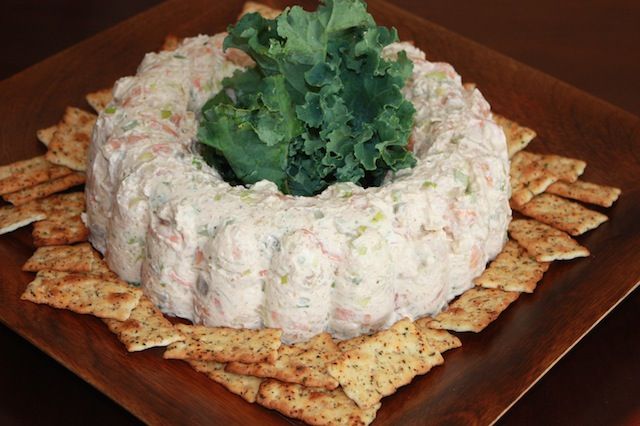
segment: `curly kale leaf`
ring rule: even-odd
[[[284,192],[299,195],[315,195],[335,181],[350,181],[363,186],[380,184],[386,173],[415,165],[415,158],[407,149],[407,142],[413,126],[414,107],[402,95],[401,90],[412,71],[412,63],[401,53],[395,62],[381,58],[382,48],[398,39],[396,30],[377,26],[361,0],[325,0],[315,12],[307,12],[296,6],[286,10],[274,20],[265,19],[257,14],[248,14],[230,29],[223,48],[238,48],[247,53],[256,63],[255,67],[237,73],[223,81],[224,90],[207,102],[203,108],[199,132],[199,140],[210,148],[210,162],[218,166],[225,162],[239,181],[249,185],[265,178],[272,181]]]

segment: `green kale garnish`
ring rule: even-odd
[[[412,71],[412,64],[402,51],[394,62],[381,58],[382,48],[398,39],[396,30],[377,26],[361,0],[325,0],[315,12],[307,12],[297,6],[287,9],[274,20],[266,19],[255,13],[246,15],[230,29],[223,48],[237,48],[247,53],[255,62],[257,66],[236,73],[223,81],[223,90],[204,105],[198,136],[200,141],[208,147],[207,161],[223,170],[226,178],[248,184],[267,179],[274,182],[285,193],[310,196],[318,193],[334,182],[350,181],[363,186],[379,185],[387,172],[415,166],[415,158],[407,148],[407,142],[413,126],[414,107],[402,95],[401,90]]]

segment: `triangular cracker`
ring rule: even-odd
[[[54,135],[49,145],[49,149],[46,155],[47,160],[52,163],[65,166],[78,171],[85,171],[88,157],[88,151],[91,140],[92,131],[97,117],[96,115],[73,107],[68,107],[65,112],[63,119]]]
[[[184,341],[176,342],[169,346],[163,355],[165,359],[187,359],[207,361],[228,362],[235,361],[247,363],[264,362],[275,362],[278,349],[281,345],[282,330],[269,328],[258,330],[229,328],[225,327],[209,327],[198,325],[189,325],[179,324],[175,327],[187,337]]]
[[[596,184],[579,180],[574,181],[576,182],[571,183],[560,181],[556,182],[548,187],[546,191],[550,193],[573,199],[587,203],[598,205],[604,207],[611,207],[613,203],[617,200],[622,191],[618,188]]]
[[[46,146],[48,146],[53,138],[54,135],[57,130],[58,126],[57,125],[53,125],[46,128],[37,130],[36,134],[37,138],[40,142]]]
[[[108,280],[87,274],[52,271],[39,271],[35,280],[30,283],[21,297],[22,300],[26,300],[41,304],[47,304],[56,308],[65,309],[84,314],[92,314],[98,317],[115,319],[123,321],[129,318],[131,312],[137,304],[142,294],[141,290],[130,286],[120,280]]]
[[[549,267],[549,262],[539,262],[521,246],[513,240],[509,240],[504,247],[502,251],[491,263],[479,277],[475,278],[474,283],[479,286],[486,288],[495,288],[507,291],[511,291],[532,293],[538,282]]]
[[[4,206],[0,207],[0,235],[11,232],[19,228],[40,220],[46,219],[46,214],[35,205],[30,203],[25,205],[16,207],[14,206]]]
[[[80,215],[70,217],[61,220],[45,220],[37,222],[34,225],[32,234],[35,246],[38,247],[54,245],[64,245],[87,241],[89,232],[82,220]]]
[[[31,159],[17,162],[3,167],[5,172],[1,174],[5,177],[0,179],[0,194],[7,194],[31,187],[35,185],[65,176],[71,174],[72,170],[66,167],[54,165],[47,161],[42,155]]]
[[[187,360],[188,363],[197,371],[206,375],[215,382],[219,383],[233,393],[240,396],[247,401],[251,403],[255,402],[261,384],[263,379],[255,377],[236,374],[225,371],[225,364],[212,361],[205,361]]]
[[[89,105],[98,113],[104,110],[109,103],[112,99],[112,88],[106,88],[94,92],[88,93],[85,98]]]
[[[411,321],[406,319],[399,321],[387,330],[380,331],[366,339],[359,347],[343,352],[337,360],[327,365],[327,369],[330,375],[337,379],[346,394],[362,408],[375,406],[385,396],[392,394],[400,387],[409,383],[416,375],[425,374],[435,365],[442,363],[443,359],[439,352],[425,344],[416,327]]]
[[[589,250],[579,244],[566,233],[547,225],[534,220],[517,219],[512,221],[509,226],[509,235],[529,252],[539,262],[549,262],[555,260],[565,260],[589,256]]]
[[[494,113],[493,116],[494,120],[504,131],[506,138],[509,158],[513,157],[515,153],[524,149],[536,136],[536,132],[529,128],[522,126],[515,122],[501,115]]]
[[[381,405],[379,402],[368,408],[363,409],[359,407],[340,389],[330,391],[325,389],[307,387],[295,384],[290,384],[268,379],[261,384],[257,398],[258,403],[268,408],[276,410],[289,417],[295,418],[314,425],[369,425],[375,418],[377,412]]]
[[[462,346],[462,344],[459,338],[451,334],[445,330],[441,330],[429,328],[427,324],[433,319],[429,317],[424,317],[414,321],[414,322],[422,338],[432,347],[437,351],[441,353]]]
[[[124,344],[129,352],[139,351],[154,347],[166,346],[177,341],[184,339],[184,336],[165,318],[160,310],[147,298],[144,295],[139,301],[137,306],[132,310],[128,319],[124,321],[120,321],[112,319],[103,319],[110,330],[117,335],[119,340]]]
[[[48,270],[72,272],[91,272],[95,269],[94,265],[98,264],[101,260],[99,256],[87,242],[72,246],[68,245],[58,246],[39,247],[23,266],[21,270],[36,272],[42,270]]]
[[[15,205],[21,205],[33,200],[46,197],[50,195],[79,185],[84,183],[86,178],[85,173],[74,172],[65,176],[42,183],[31,187],[7,194],[2,196],[5,200]]]
[[[588,231],[596,228],[601,224],[608,220],[607,216],[599,212],[588,209],[579,204],[565,199],[552,194],[544,193],[535,197],[525,205],[518,208],[521,213],[532,218],[566,232],[573,236],[580,235]]]
[[[440,313],[432,320],[426,324],[430,328],[450,330],[460,332],[480,332],[493,321],[514,301],[517,299],[520,293],[514,292],[508,292],[497,289],[488,289],[475,287],[468,290],[460,296],[444,311]]]
[[[315,336],[308,341],[289,345],[282,345],[278,350],[278,357],[274,363],[257,363],[249,364],[234,362],[227,364],[226,370],[233,373],[263,377],[274,378],[285,382],[302,384],[306,386],[321,387],[328,389],[335,389],[339,383],[327,373],[325,364],[334,360],[340,353],[338,347],[328,333],[322,333]]]

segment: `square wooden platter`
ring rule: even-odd
[[[566,263],[554,263],[533,295],[522,295],[500,318],[479,335],[461,334],[462,348],[446,354],[446,363],[385,399],[374,424],[485,424],[493,422],[506,410],[600,320],[639,284],[640,270],[640,119],[541,73],[391,5],[371,0],[368,7],[379,23],[396,27],[402,40],[412,40],[427,53],[428,59],[450,61],[467,82],[475,82],[495,111],[535,129],[539,135],[529,149],[580,158],[588,162],[585,180],[617,186],[624,192],[614,207],[605,212],[611,220],[578,240],[592,251],[591,257]],[[248,404],[180,361],[163,361],[160,349],[130,355],[99,319],[20,301],[19,296],[33,275],[21,272],[20,267],[33,251],[29,229],[0,237],[0,318],[2,322],[147,423],[232,424],[285,425],[289,420],[260,406]],[[84,93],[112,85],[117,78],[134,73],[145,52],[157,50],[168,32],[183,36],[223,31],[236,17],[243,1],[172,0],[117,25],[0,83],[0,165],[45,152],[35,138],[35,131],[57,122],[67,104],[86,108]]]

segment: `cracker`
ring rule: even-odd
[[[338,382],[327,373],[325,365],[335,359],[341,353],[336,344],[328,333],[321,333],[309,340],[291,345],[282,345],[278,350],[278,356],[274,363],[257,363],[249,364],[234,362],[227,364],[226,370],[233,373],[269,378],[274,378],[284,382],[301,384],[307,386],[334,389],[338,386]]]
[[[225,327],[209,327],[198,325],[189,325],[180,324],[176,327],[187,337],[184,341],[176,342],[169,346],[163,355],[165,359],[188,359],[206,361],[228,362],[235,361],[247,363],[264,362],[275,362],[281,343],[280,339],[283,332],[279,329],[264,329],[258,330],[229,328]]]
[[[119,340],[124,344],[129,352],[140,351],[153,347],[166,346],[177,341],[184,339],[184,336],[166,319],[158,308],[146,297],[142,296],[137,305],[132,311],[128,319],[124,321],[109,319],[103,319],[110,330],[117,335]]]
[[[97,117],[96,115],[73,107],[67,107],[62,122],[58,124],[58,128],[48,147],[48,151],[45,158],[52,163],[68,167],[78,171],[85,171],[88,157],[88,151],[91,140],[92,131]]]
[[[68,245],[58,246],[39,247],[23,266],[21,270],[36,272],[42,270],[47,270],[73,272],[92,272],[94,265],[101,261],[99,256],[87,242],[72,246]]]
[[[90,314],[103,318],[110,318],[123,321],[129,318],[131,312],[137,304],[142,294],[141,290],[130,286],[120,280],[108,280],[87,274],[52,271],[39,271],[35,280],[30,283],[20,299],[40,304],[47,304],[56,308],[65,309],[84,314]]]
[[[589,250],[578,243],[564,232],[547,225],[534,220],[518,219],[511,222],[509,226],[509,235],[529,252],[539,262],[549,262],[555,260],[567,260],[576,258],[589,256]]]
[[[37,138],[40,142],[46,146],[48,146],[53,138],[54,135],[57,130],[57,125],[53,125],[46,128],[37,130],[36,134]]]
[[[596,184],[579,180],[574,181],[576,182],[571,183],[560,181],[556,182],[548,187],[546,191],[550,193],[573,199],[587,203],[598,205],[604,207],[611,207],[613,203],[617,200],[622,191],[618,188]]]
[[[520,293],[516,292],[509,292],[497,289],[488,289],[475,287],[468,290],[458,298],[444,311],[440,313],[425,325],[430,328],[450,330],[460,332],[480,332],[498,317],[500,313],[506,309],[511,303],[517,299]]]
[[[511,162],[510,173],[510,179],[512,191],[511,204],[515,206],[522,205],[529,201],[535,196],[545,191],[548,186],[555,182],[558,178],[547,170],[540,164],[536,161],[536,157],[532,157],[529,152],[521,151],[514,155]]]
[[[444,362],[439,352],[427,345],[421,338],[415,325],[409,319],[403,319],[388,329],[378,332],[364,340],[359,347],[343,352],[337,360],[327,365],[327,370],[340,384],[346,394],[361,408],[373,407],[385,396],[392,394],[400,387],[409,383],[417,375],[424,374],[430,370],[433,366]]]
[[[534,257],[528,253],[526,249],[513,240],[509,240],[504,247],[502,251],[491,263],[479,277],[475,278],[474,283],[478,286],[486,288],[494,288],[509,291],[532,293],[536,287],[537,283],[542,279],[544,273],[549,267],[549,262],[537,262]]]
[[[523,214],[544,223],[566,232],[573,236],[580,235],[588,231],[596,228],[601,224],[608,220],[607,216],[599,212],[588,209],[579,204],[565,199],[552,194],[544,193],[535,197],[526,204],[517,209]]]
[[[37,222],[34,225],[32,234],[35,246],[38,247],[54,245],[64,245],[87,241],[89,232],[82,220],[80,215],[71,217],[60,220],[45,220]]]
[[[47,215],[47,219],[52,220],[61,220],[79,215],[85,211],[85,197],[83,192],[75,192],[71,193],[57,194],[34,201]]]
[[[181,43],[182,39],[172,34],[168,34],[165,38],[163,42],[163,44],[161,48],[162,51],[172,51],[176,50],[180,43]]]
[[[536,136],[536,132],[529,128],[522,126],[515,122],[501,115],[494,113],[493,116],[494,120],[504,131],[506,138],[509,158],[513,157],[515,153],[524,149]]]
[[[360,335],[350,339],[344,340],[337,342],[340,351],[345,352],[359,347],[372,336],[368,335]]]
[[[112,88],[107,88],[86,94],[85,98],[88,104],[93,108],[95,112],[99,113],[103,111],[112,100]]]
[[[11,232],[19,228],[40,220],[46,219],[46,214],[34,204],[27,204],[25,205],[16,207],[14,206],[4,206],[0,207],[0,235]]]
[[[283,10],[273,8],[269,6],[259,3],[251,1],[244,2],[243,8],[238,18],[239,19],[246,14],[253,13],[258,13],[265,18],[270,19],[275,19]]]
[[[55,193],[60,192],[73,187],[84,183],[86,178],[85,173],[74,172],[65,176],[42,183],[31,187],[7,194],[3,194],[3,198],[7,201],[15,205],[21,205],[33,200],[45,197]]]
[[[378,403],[364,409],[357,406],[341,389],[331,390],[307,387],[296,384],[290,384],[268,379],[261,384],[257,397],[257,402],[265,407],[276,410],[287,416],[301,420],[308,424],[317,425],[368,425],[375,419],[377,411],[382,404]]]
[[[6,170],[1,174],[4,176],[0,181],[0,194],[7,194],[31,187],[35,185],[65,176],[73,172],[68,168],[51,164],[42,156],[17,162],[3,167]]]
[[[462,344],[459,338],[451,334],[445,330],[441,330],[429,328],[427,324],[433,319],[429,317],[424,317],[414,321],[414,322],[422,338],[432,347],[437,351],[441,353],[454,348],[461,347]]]
[[[225,364],[212,361],[207,361],[187,360],[188,363],[197,371],[206,375],[215,382],[219,383],[233,393],[238,395],[247,401],[251,403],[255,402],[261,384],[263,379],[255,377],[236,374],[225,371]]]

